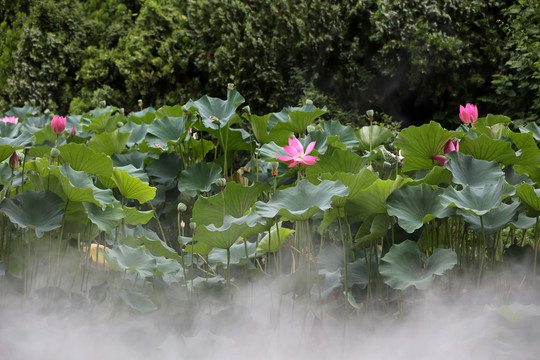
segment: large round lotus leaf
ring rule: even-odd
[[[153,211],[151,210],[145,211],[141,211],[136,208],[123,206],[123,210],[126,219],[125,222],[130,225],[146,224],[153,216]]]
[[[498,207],[482,216],[482,220],[480,217],[460,209],[456,212],[462,216],[469,225],[470,228],[479,233],[482,232],[481,221],[483,221],[484,230],[486,234],[492,234],[497,232],[501,228],[514,220],[517,214],[517,209],[521,203],[515,202],[511,204],[507,204],[503,203]]]
[[[151,164],[146,167],[146,171],[150,177],[151,175],[155,181],[162,184],[172,183],[178,176],[183,167],[182,159],[179,155],[172,153],[162,153],[158,159],[154,160]]]
[[[307,127],[315,121],[319,117],[326,113],[326,108],[320,109],[312,104],[307,104],[302,107],[290,107],[284,108],[280,113],[273,113],[269,119],[270,122],[278,120],[274,127],[276,131],[286,130],[298,134],[302,134],[306,132]]]
[[[452,269],[457,263],[457,255],[453,250],[437,248],[432,255],[428,258],[420,250],[416,242],[408,240],[404,242],[393,246],[387,254],[381,259],[381,263],[379,269],[385,283],[394,289],[399,290],[403,290],[413,285],[418,289],[423,290],[429,287],[433,280],[433,275],[443,275],[445,271]]]
[[[524,202],[529,209],[532,216],[536,216],[540,215],[540,189],[535,189],[532,185],[528,184],[522,184],[516,188],[516,195],[520,198],[522,202]]]
[[[67,163],[59,167],[54,167],[50,168],[50,173],[56,176],[62,187],[63,192],[69,201],[91,202],[103,208],[112,204],[115,200],[112,191],[109,189],[101,189],[95,186],[86,172],[73,170],[70,165]]]
[[[110,157],[100,152],[96,152],[92,150],[84,145],[71,143],[59,146],[61,160],[70,164],[71,168],[77,171],[83,171],[90,175],[102,175],[110,177],[112,174],[113,163]]]
[[[183,269],[181,264],[174,260],[161,257],[156,258],[157,263],[157,267],[156,276],[161,276],[163,280],[168,283],[178,283],[184,277],[183,273]]]
[[[150,124],[155,119],[156,115],[156,110],[151,107],[147,107],[149,108],[142,109],[141,111],[135,112],[130,113],[128,117],[128,121],[131,121],[137,124]]]
[[[413,126],[403,129],[396,138],[393,144],[400,149],[404,158],[403,166],[402,170],[406,172],[414,170],[431,169],[434,164],[432,156],[442,153],[445,143],[453,137],[461,137],[463,134],[459,132],[452,132],[442,128],[440,124],[433,122],[417,127]]]
[[[150,124],[145,140],[150,147],[155,147],[162,148],[166,151],[173,145],[178,143],[184,139],[187,132],[185,125],[188,120],[188,117],[181,117],[177,118],[167,117],[163,117],[156,120]]]
[[[370,130],[370,126],[365,126],[361,128],[356,131],[356,135],[359,141],[358,148],[363,151],[370,151],[370,133],[371,131],[371,138],[372,150],[394,135],[389,129],[377,125],[373,125]]]
[[[218,98],[215,98],[205,95],[196,101],[191,100],[185,105],[189,108],[196,107],[203,120],[204,125],[208,128],[214,129],[218,129],[226,126],[229,121],[236,113],[236,108],[246,100],[235,90],[231,90],[227,92],[227,100],[223,100]]]
[[[212,163],[200,162],[192,165],[183,171],[181,173],[178,180],[178,189],[181,191],[189,191],[193,193],[198,190],[202,192],[206,192],[211,190],[212,185],[217,179],[221,177],[222,169],[219,165]]]
[[[247,215],[240,218],[235,218],[228,215],[224,217],[222,227],[217,227],[212,224],[204,226],[197,226],[196,232],[192,240],[214,247],[224,249],[230,248],[243,234],[245,230],[258,224],[264,224],[265,219],[252,212]]]
[[[378,240],[387,233],[390,226],[390,217],[385,214],[376,214],[371,216],[363,222],[355,236],[355,248],[365,248],[369,246],[373,245],[374,241]]]
[[[21,127],[21,123],[14,124],[6,122],[0,121],[0,137],[10,138],[14,138],[15,137],[19,134],[19,130]]]
[[[518,186],[524,183],[533,185],[534,184],[530,178],[525,174],[519,174],[514,170],[512,165],[509,165],[504,167],[503,171],[505,174],[505,180],[510,184],[514,186]]]
[[[460,142],[460,150],[462,153],[472,155],[475,159],[480,160],[493,161],[506,164],[513,163],[517,157],[511,147],[511,143],[501,140],[494,140],[482,134],[474,140],[466,137]]]
[[[142,142],[145,138],[148,131],[148,125],[144,124],[138,125],[130,121],[129,121],[118,130],[123,133],[130,133],[130,136],[126,144],[129,147],[131,147]]]
[[[293,221],[304,220],[308,219],[319,210],[328,210],[332,204],[332,200],[334,196],[343,197],[348,195],[348,190],[343,184],[338,181],[330,181],[324,180],[318,185],[311,184],[308,180],[304,179],[299,182],[296,186],[281,190],[276,191],[268,203],[260,201],[255,204],[257,213],[264,217],[272,218],[278,215],[286,219]]]
[[[128,141],[130,137],[130,133],[122,133],[117,129],[112,132],[106,132],[99,134],[95,134],[88,143],[88,147],[97,152],[104,153],[109,156],[115,153],[121,153],[125,148]]]
[[[537,123],[531,122],[526,125],[527,126],[521,127],[519,128],[520,132],[524,133],[529,132],[531,132],[534,138],[538,141],[540,141],[540,125],[539,127]]]
[[[9,145],[13,147],[20,148],[25,147],[23,146],[29,145],[33,142],[34,138],[32,134],[25,132],[24,132],[15,138],[0,137],[0,145]]]
[[[349,196],[346,207],[347,215],[350,219],[351,222],[363,221],[376,214],[386,214],[386,202],[391,193],[405,184],[410,180],[399,177],[394,180],[384,180],[378,179],[369,186],[358,191],[353,197]]]
[[[506,128],[503,135],[511,139],[513,143],[520,151],[518,156],[514,163],[515,164],[514,169],[519,173],[527,173],[531,179],[536,182],[540,182],[540,167],[537,165],[540,164],[540,150],[532,134],[533,133],[515,133]]]
[[[537,222],[537,221],[536,217],[529,217],[524,213],[519,213],[517,217],[517,219],[513,220],[511,223],[515,228],[525,230],[534,227]]]
[[[117,247],[106,251],[105,256],[112,265],[122,271],[128,270],[137,272],[141,278],[144,278],[153,276],[157,268],[156,258],[148,252],[140,247],[134,248],[124,245],[118,245]]]
[[[500,206],[503,199],[514,194],[515,190],[512,186],[506,183],[503,176],[500,176],[497,183],[489,183],[482,187],[475,187],[465,186],[462,191],[457,191],[454,187],[449,187],[444,190],[441,196],[441,204],[444,206],[454,206],[473,214],[480,216],[484,215],[490,211]]]
[[[329,121],[325,121],[320,123],[320,125],[325,132],[335,137],[337,142],[343,146],[338,146],[335,144],[332,146],[344,149],[347,148],[352,148],[358,145],[358,140],[352,127],[341,125],[337,120],[333,120]],[[330,137],[328,140],[329,144],[331,142]]]
[[[26,191],[15,196],[15,198],[5,198],[0,204],[0,210],[9,218],[11,222],[23,228],[29,227],[34,229],[37,237],[42,237],[43,233],[60,227],[62,224],[64,202],[59,196],[52,192],[48,191]]]
[[[158,309],[158,308],[155,304],[147,294],[141,292],[137,292],[125,289],[120,292],[120,298],[129,306],[133,309],[141,312],[146,313],[154,311]]]
[[[451,216],[455,213],[455,208],[446,207],[441,204],[439,195],[442,194],[442,189],[434,189],[430,186],[426,184],[422,184],[417,186],[405,186],[393,192],[389,197],[387,202],[388,214],[397,217],[399,225],[405,230],[410,233],[417,229],[422,227],[426,223],[435,218],[443,218]]]
[[[244,216],[252,206],[263,191],[269,188],[268,184],[256,183],[248,187],[242,185],[237,183],[229,182],[222,192],[210,197],[199,196],[193,207],[192,216],[192,221],[199,225],[213,224],[217,226],[222,226],[224,215],[230,215],[237,218]]]
[[[504,174],[497,163],[493,161],[477,160],[473,156],[464,154],[457,152],[452,152],[448,154],[450,161],[444,166],[452,172],[452,177],[454,182],[461,185],[467,185],[471,187],[481,187],[488,183],[496,183]]]
[[[28,116],[32,116],[37,114],[39,113],[39,109],[37,107],[33,107],[28,105],[24,105],[23,107],[13,107],[8,110],[5,114],[5,116],[13,116],[22,119]]]
[[[256,253],[263,253],[274,252],[278,251],[281,246],[285,241],[288,236],[294,233],[294,230],[287,228],[283,227],[281,221],[279,224],[279,237],[278,234],[278,230],[275,224],[272,228],[271,231],[264,236],[258,244],[256,249]]]
[[[165,105],[157,110],[156,115],[159,118],[164,116],[175,117],[180,117],[184,115],[185,113],[185,109],[180,105],[168,106],[170,105]]]
[[[143,153],[137,151],[133,151],[126,154],[112,154],[111,158],[115,167],[121,167],[131,165],[136,168],[142,168],[146,160],[149,159],[158,158],[158,155],[151,152]]]
[[[116,124],[124,120],[124,116],[118,114],[111,117],[112,111],[106,113],[99,116],[95,117],[89,119],[89,124],[83,125],[82,128],[84,131],[88,131],[103,132],[101,131],[109,132],[114,130],[117,128]]]
[[[416,178],[409,183],[410,185],[425,184],[433,185],[448,184],[452,184],[452,173],[448,169],[439,166],[435,166],[430,170],[421,170],[417,172]]]
[[[0,162],[12,156],[12,155],[15,151],[15,147],[14,149],[11,145],[0,145]]]
[[[344,172],[357,173],[368,164],[372,157],[363,157],[356,154],[350,149],[341,150],[330,148],[326,153],[326,154],[319,159],[316,164],[308,166],[306,169],[306,175],[309,176],[325,173]]]
[[[157,257],[162,257],[175,260],[180,263],[182,263],[182,258],[175,250],[170,247],[163,241],[159,237],[154,231],[145,228],[138,224],[133,231],[133,235],[138,241],[137,245],[143,244],[148,251],[153,255]]]
[[[230,265],[243,265],[248,263],[248,258],[253,257],[255,253],[256,244],[248,242],[247,244],[241,242],[233,244],[230,248],[230,259],[229,261]],[[208,255],[208,262],[212,267],[223,266],[225,269],[227,265],[227,253],[226,249],[213,248]],[[246,244],[247,246],[247,257],[246,254]],[[253,267],[252,263],[250,267]]]
[[[122,206],[118,201],[114,201],[113,206],[111,207],[106,207],[102,209],[101,207],[89,202],[83,202],[83,205],[87,212],[89,219],[102,231],[109,231],[115,228],[120,222],[124,216]]]
[[[358,285],[361,289],[365,289],[369,283],[375,281],[377,274],[377,262],[380,257],[380,252],[377,248],[377,254],[371,253],[365,255],[364,257],[363,253],[359,253],[355,261],[347,264],[347,278],[348,288],[350,288],[354,285]],[[341,279],[344,281],[344,272]],[[365,262],[367,257],[368,263]],[[370,251],[366,249],[365,251]]]
[[[270,122],[269,119],[273,114],[268,114],[263,116],[259,116],[252,114],[246,117],[250,123],[252,128],[253,133],[258,142],[262,144],[266,144],[272,141],[279,143],[286,143],[288,138],[292,135],[290,130],[284,129],[276,129],[272,126],[278,122]]]
[[[218,129],[209,129],[208,132],[214,136],[219,142],[220,147],[225,148],[224,144],[228,145],[227,146],[227,152],[242,150],[250,151],[250,134],[242,129],[233,129],[229,127],[226,127]]]
[[[151,200],[155,197],[156,192],[156,188],[150,186],[139,179],[132,176],[126,171],[118,168],[113,169],[113,174],[112,178],[117,185],[120,192],[125,198],[138,200],[140,204],[147,202]]]

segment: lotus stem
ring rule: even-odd
[[[477,282],[477,286],[479,287],[481,282],[482,274],[484,263],[484,250],[486,242],[486,236],[484,227],[483,216],[480,216],[481,229],[482,233],[482,242],[480,247],[479,245],[479,252],[480,260],[478,278]]]
[[[344,275],[344,280],[345,300],[346,298],[345,305],[345,311],[347,314],[348,308],[348,298],[349,294],[348,285],[348,280],[347,259],[347,239],[344,238],[343,232],[341,218],[340,214],[338,212],[338,225],[343,247],[343,253]]]
[[[184,254],[182,241],[180,240],[180,236],[183,236],[183,229],[180,224],[181,224],[181,212],[178,212],[177,219],[177,225],[179,234],[179,238],[178,240],[180,247],[180,254],[182,262],[182,268],[183,272],[184,282],[186,289],[186,294],[189,299],[189,292],[186,273],[185,266]]]
[[[230,275],[230,248],[228,248],[226,249],[227,253],[227,267],[226,271],[227,281],[227,286],[229,297],[229,302],[231,299],[231,294]]]
[[[533,283],[536,283],[536,273],[537,261],[538,249],[540,240],[539,231],[539,216],[536,217],[535,234],[535,239],[534,243],[535,247],[534,254],[533,275]]]

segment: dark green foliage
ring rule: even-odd
[[[328,105],[317,101],[328,99],[333,114],[352,123],[360,123],[365,110],[372,108],[406,124],[427,122],[431,119],[457,124],[458,104],[477,103],[481,113],[505,111],[497,105],[512,104],[508,109],[513,114],[525,111],[522,117],[529,117],[540,106],[533,104],[538,76],[538,47],[533,45],[538,36],[538,5],[532,0],[507,1],[491,0],[398,0],[333,1],[237,0],[159,1],[155,0],[25,1],[0,1],[0,107],[21,106],[27,102],[62,113],[80,113],[96,107],[102,99],[130,111],[137,110],[138,98],[148,105],[181,104],[205,94],[222,98],[227,83],[234,83],[237,89],[249,99],[254,114],[275,111],[304,97],[313,98],[318,106]],[[496,73],[495,88],[501,99],[489,85]]]

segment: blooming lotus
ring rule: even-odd
[[[459,152],[459,140],[451,141],[453,140],[448,140],[444,147],[443,152],[445,154],[447,154],[453,151],[455,151]],[[445,155],[434,155],[433,157],[432,155],[432,160],[437,161],[437,166],[442,166],[447,163],[448,160]]]
[[[459,116],[463,123],[464,121],[465,125],[468,125],[469,123],[474,125],[476,123],[478,116],[478,111],[476,106],[469,103],[468,102],[464,108],[461,104],[460,107],[460,111]]]
[[[300,141],[294,137],[289,139],[289,145],[283,147],[286,153],[291,156],[278,156],[277,159],[285,162],[290,163],[289,168],[293,167],[297,164],[302,164],[311,165],[315,164],[318,157],[311,156],[307,155],[314,149],[316,142],[314,141],[309,144],[304,151],[303,147]]]
[[[10,116],[12,117],[5,116],[4,118],[0,119],[0,121],[5,122],[3,123],[8,123],[17,124],[18,122],[18,118],[16,117]]]
[[[59,134],[63,132],[65,130],[67,121],[65,117],[58,116],[54,116],[51,122],[51,127],[54,133]]]

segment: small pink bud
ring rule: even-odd
[[[59,134],[63,132],[65,130],[67,121],[65,117],[58,116],[54,116],[51,122],[51,127],[54,133]]]
[[[16,152],[14,152],[11,156],[9,162],[9,166],[13,169],[14,169],[18,166],[18,162],[19,162],[18,156]]]
[[[76,132],[76,130],[74,126],[72,126],[72,127],[69,134],[71,136],[75,136]]]

